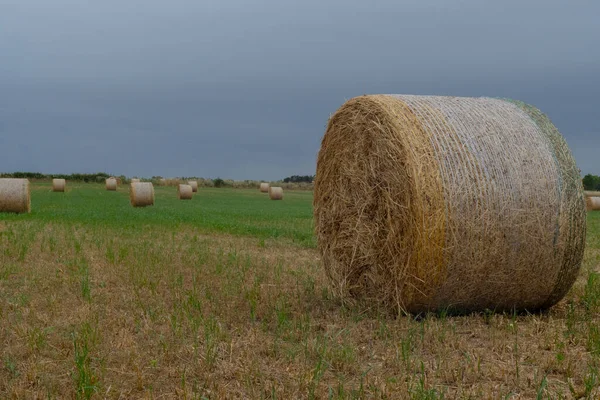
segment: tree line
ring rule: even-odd
[[[584,176],[583,181],[583,185],[585,190],[596,191],[600,191],[600,176],[595,175],[591,174],[588,174]]]

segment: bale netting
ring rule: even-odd
[[[265,182],[261,182],[263,183],[260,183],[260,187],[259,188],[260,192],[267,193],[269,192],[270,184]]]
[[[66,180],[64,179],[52,179],[52,188],[53,192],[65,192],[66,186]]]
[[[111,191],[116,191],[117,189],[117,179],[113,177],[110,177],[106,179],[106,190]]]
[[[196,181],[188,181],[188,185],[191,186],[192,190],[194,193],[198,192],[198,182]]]
[[[592,196],[586,196],[586,209],[589,211],[596,211],[600,210],[600,197]]]
[[[269,190],[269,196],[271,200],[282,200],[283,198],[283,188],[281,187],[270,187]]]
[[[31,207],[30,184],[28,179],[0,178],[0,212],[15,213],[31,213]]]
[[[350,99],[330,118],[318,157],[314,194],[315,230],[325,269],[333,290],[341,299],[352,302],[358,299],[367,304],[400,312],[417,313],[444,310],[459,312],[482,310],[535,310],[550,307],[564,297],[576,278],[582,261],[586,231],[583,189],[578,169],[565,141],[549,119],[537,109],[524,103],[501,99],[390,95],[371,95]]]
[[[154,205],[154,190],[152,182],[134,182],[130,184],[130,202],[133,207],[142,207]]]
[[[192,186],[184,184],[179,184],[178,187],[178,198],[181,200],[188,200],[192,199],[193,195],[193,191]]]

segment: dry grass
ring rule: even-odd
[[[496,99],[419,96],[375,95],[348,100],[330,119],[318,157],[314,210],[317,237],[325,268],[336,293],[348,302],[363,298],[397,311],[422,312],[429,310],[539,309],[551,306],[562,298],[578,275],[585,238],[585,208],[579,171],[565,141],[545,115],[529,105]]]
[[[488,312],[458,317],[430,315],[417,319],[393,316],[359,307],[346,308],[331,297],[317,252],[270,240],[198,235],[191,228],[169,231],[156,227],[139,232],[83,226],[21,221],[0,222],[0,286],[1,398],[358,398],[469,399],[490,398],[599,398],[600,334],[598,328],[600,305],[600,219],[595,220],[581,276],[565,300],[545,314],[495,314]]]

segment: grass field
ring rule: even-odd
[[[600,398],[600,368],[600,213],[589,213],[587,248],[580,278],[565,300],[544,314],[497,314],[486,312],[463,316],[428,315],[418,318],[398,317],[362,307],[347,308],[332,298],[314,245],[311,192],[286,192],[283,201],[271,201],[257,190],[201,189],[192,201],[178,201],[175,188],[156,187],[156,206],[140,209],[131,208],[126,187],[110,193],[98,184],[69,185],[67,194],[50,192],[49,184],[34,184],[31,215],[0,215],[0,398],[191,398],[287,398],[538,399]]]

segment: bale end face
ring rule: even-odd
[[[271,200],[283,200],[283,188],[279,187],[270,187],[269,190],[269,196]]]
[[[0,178],[0,213],[4,212],[11,213],[31,213],[30,181],[27,179]]]
[[[191,185],[182,184],[178,184],[178,198],[181,200],[191,200],[193,196],[193,190]]]
[[[130,184],[130,202],[133,207],[144,207],[154,205],[154,190],[152,182],[135,182]]]

